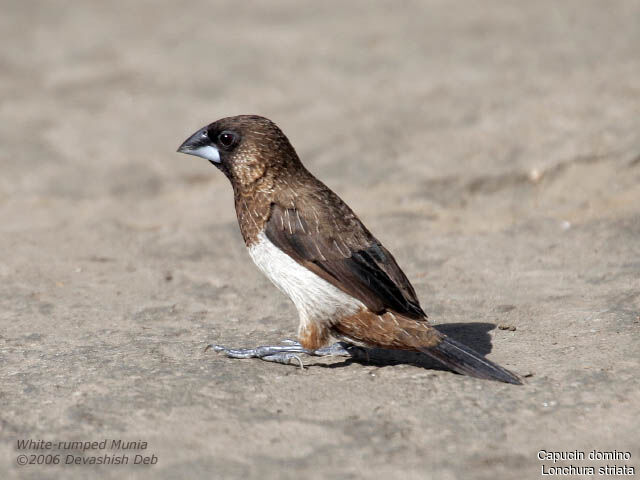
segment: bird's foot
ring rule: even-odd
[[[300,343],[292,340],[283,340],[284,345],[270,346],[260,346],[253,348],[239,349],[229,348],[219,345],[211,345],[207,346],[206,351],[210,348],[217,352],[221,352],[230,358],[258,358],[265,361],[269,361],[284,364],[294,364],[303,369],[304,365],[299,355],[303,354],[311,356],[338,356],[361,357],[364,350],[366,357],[366,350],[360,347],[355,346],[345,342],[337,342],[329,346],[314,350],[304,348]]]

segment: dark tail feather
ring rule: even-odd
[[[443,339],[437,346],[429,348],[420,348],[420,351],[436,359],[454,371],[462,374],[478,378],[500,381],[513,384],[522,385],[522,380],[515,374],[484,358],[478,353],[466,346],[444,335]]]

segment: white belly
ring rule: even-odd
[[[364,307],[361,302],[340,290],[308,269],[300,265],[288,255],[275,246],[262,232],[258,237],[259,241],[248,249],[250,256],[263,273],[283,292],[293,301],[299,313],[300,319],[300,328],[304,329],[309,321],[321,322],[330,325],[343,316],[354,314]]]

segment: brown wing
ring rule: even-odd
[[[312,206],[297,206],[293,208],[285,208],[276,203],[271,203],[271,213],[266,225],[265,233],[269,240],[295,260],[343,291],[358,299],[378,315],[388,310],[416,319],[427,317],[420,306],[412,286],[390,253],[367,230],[349,208],[331,191],[333,208],[320,208],[319,204]]]

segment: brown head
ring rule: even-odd
[[[225,174],[231,182],[235,190],[244,190],[256,187],[258,183],[270,180],[278,172],[291,172],[303,168],[294,149],[282,131],[269,119],[253,115],[241,115],[220,119],[200,129],[191,136],[179,147],[178,152],[199,156],[208,160]]]

